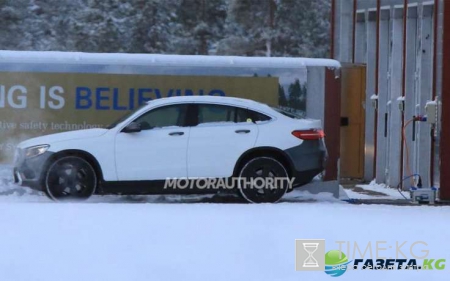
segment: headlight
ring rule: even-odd
[[[26,158],[30,158],[35,157],[42,154],[46,152],[50,146],[51,145],[40,145],[31,147],[25,149],[25,156]]]

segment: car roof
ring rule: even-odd
[[[265,111],[270,110],[270,107],[266,104],[258,102],[253,100],[241,98],[234,97],[216,96],[177,96],[175,97],[167,97],[149,101],[148,104],[154,106],[175,103],[187,103],[191,102],[194,103],[198,102],[199,103],[217,103],[221,104],[232,105],[240,107],[246,107],[257,110],[267,112]]]

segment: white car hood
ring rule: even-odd
[[[91,138],[100,136],[104,134],[109,131],[106,129],[101,129],[95,128],[97,129],[93,129],[79,130],[66,132],[47,135],[29,139],[19,143],[18,148],[22,148],[21,149],[29,147],[43,144],[47,144],[51,145],[53,143],[70,140]]]

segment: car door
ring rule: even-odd
[[[233,106],[214,104],[199,103],[193,110],[194,120],[196,120],[196,126],[191,127],[189,144],[188,145],[188,178],[211,177],[215,178],[224,177],[228,177],[232,175],[236,162],[243,153],[253,147],[256,141],[258,133],[257,125],[250,120],[239,120],[243,122],[237,122],[237,115],[239,108]]]
[[[151,110],[136,118],[133,122],[140,124],[141,128],[141,132],[129,133],[121,132],[117,134],[115,141],[115,154],[117,174],[120,181],[162,180],[167,178],[182,177],[187,177],[187,160],[186,155],[189,136],[189,127],[186,126],[186,120],[188,104],[177,104],[159,107]]]

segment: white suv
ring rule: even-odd
[[[54,200],[89,198],[93,194],[109,194],[214,193],[224,188],[209,184],[205,186],[176,184],[177,179],[191,182],[201,180],[221,179],[229,182],[225,187],[236,191],[249,202],[277,202],[292,186],[301,186],[323,171],[326,154],[320,120],[300,119],[293,115],[254,101],[228,97],[195,96],[164,98],[151,101],[120,119],[105,129],[89,129],[48,135],[27,140],[19,144],[17,149],[14,172],[15,182],[43,191]],[[274,188],[255,188],[255,181],[240,181],[257,178],[264,180],[279,178],[288,179]],[[232,187],[229,180],[238,178],[237,184]]]

